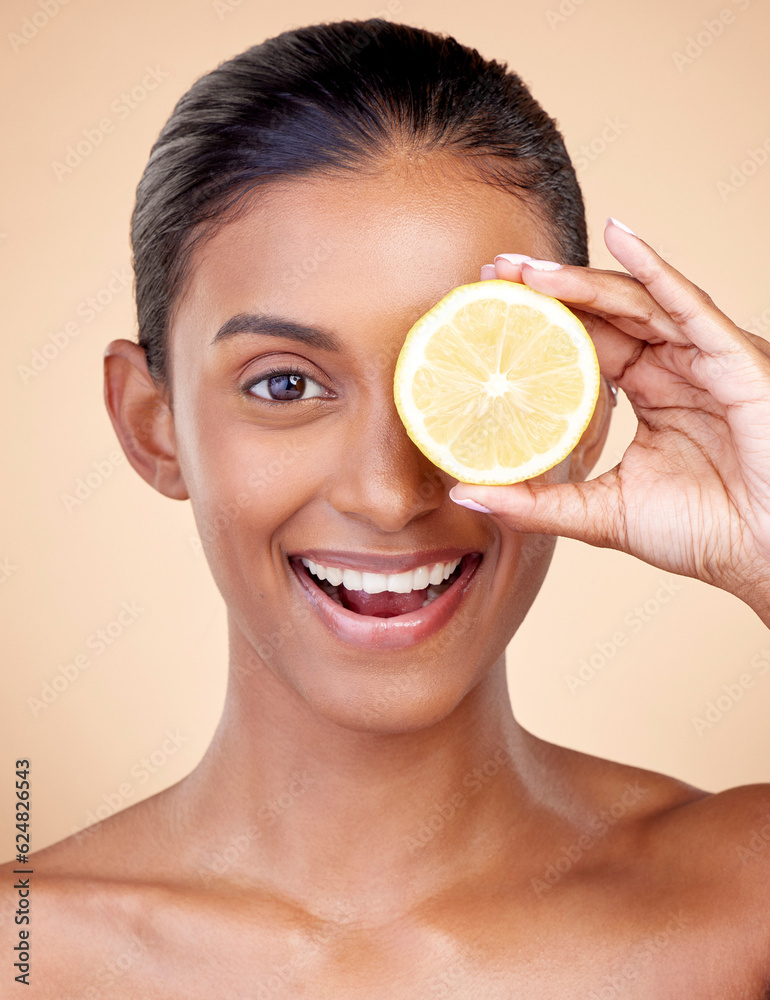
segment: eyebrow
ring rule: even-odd
[[[342,345],[333,334],[319,327],[303,324],[272,315],[261,313],[241,313],[232,317],[221,326],[212,340],[211,345],[240,334],[266,335],[294,340],[309,346],[337,352],[342,351]]]

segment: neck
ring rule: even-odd
[[[238,650],[231,647],[230,677],[223,716],[208,751],[194,772],[180,786],[181,820],[196,833],[195,866],[205,881],[218,879],[268,887],[317,913],[332,898],[380,918],[408,908],[476,872],[483,873],[525,825],[540,797],[544,744],[519,726],[511,710],[503,655],[450,713],[433,725],[406,732],[377,732],[346,729],[321,716],[265,664],[241,670]]]

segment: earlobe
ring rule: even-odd
[[[171,498],[183,500],[189,498],[178,461],[173,416],[165,390],[155,382],[148,370],[144,350],[136,343],[123,339],[111,341],[104,353],[104,393],[105,403],[117,436],[130,463],[140,476],[162,494]]]
[[[586,480],[601,454],[609,432],[612,409],[615,404],[615,397],[606,378],[602,378],[599,396],[593,415],[580,440],[571,454],[568,481],[577,482]]]

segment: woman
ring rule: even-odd
[[[55,997],[726,997],[765,998],[770,975],[770,786],[757,784],[712,795],[669,777],[548,744],[522,729],[510,711],[504,652],[539,590],[559,534],[623,550],[666,570],[699,578],[738,596],[770,624],[770,363],[767,343],[737,328],[709,298],[622,224],[608,221],[604,241],[625,272],[589,268],[583,201],[559,131],[514,74],[449,38],[372,18],[301,28],[267,40],[202,77],[179,102],[152,151],[138,190],[132,228],[140,341],[114,340],[105,355],[105,399],[116,433],[135,471],[168,498],[190,499],[209,565],[229,610],[230,678],[223,717],[208,752],[191,775],[159,794],[35,855],[35,995]],[[606,380],[594,417],[573,454],[534,482],[494,488],[457,484],[416,449],[399,420],[392,396],[393,367],[407,330],[440,297],[459,284],[490,277],[524,283],[563,300],[587,324]],[[614,470],[585,483],[607,435],[615,385],[627,394],[640,421],[636,438]],[[365,574],[410,573],[408,593],[381,592]]]

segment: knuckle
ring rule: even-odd
[[[655,318],[658,311],[653,303],[649,301],[647,301],[642,304],[640,312],[634,316],[634,322],[636,322],[643,326],[650,326]]]
[[[701,297],[697,295],[689,295],[685,293],[676,302],[671,304],[668,309],[669,314],[676,323],[683,324],[689,322],[703,315],[708,303]]]
[[[692,289],[703,306],[714,306],[714,301],[708,293],[700,287],[693,285]]]

